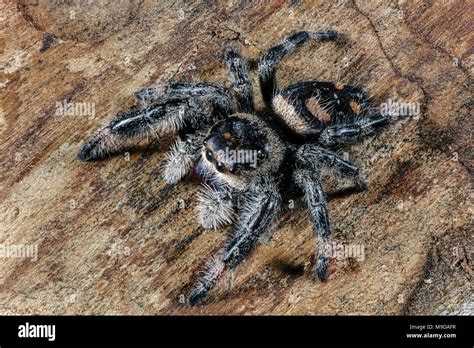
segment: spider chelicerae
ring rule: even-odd
[[[340,34],[331,30],[316,32],[301,31],[290,36],[280,44],[267,50],[256,63],[264,105],[264,109],[256,109],[254,105],[249,62],[234,50],[225,50],[224,62],[229,71],[231,88],[227,88],[220,84],[204,82],[196,83],[173,83],[166,86],[153,85],[135,93],[136,98],[145,104],[118,115],[107,125],[99,130],[80,150],[78,158],[83,161],[101,158],[118,151],[125,140],[139,140],[147,136],[157,136],[170,132],[178,132],[178,137],[166,157],[163,167],[163,179],[170,184],[175,184],[188,174],[197,173],[203,181],[198,193],[197,218],[205,228],[215,228],[234,223],[232,234],[220,253],[214,257],[193,288],[188,299],[189,305],[194,305],[206,295],[227,272],[236,268],[256,247],[260,238],[267,232],[281,210],[283,201],[304,197],[318,242],[316,254],[316,274],[320,281],[325,281],[329,257],[325,251],[331,232],[325,195],[320,175],[324,166],[353,181],[356,188],[363,189],[365,185],[358,166],[336,153],[340,146],[350,144],[370,135],[389,123],[389,119],[370,107],[370,98],[361,88],[337,83],[313,81],[296,83],[285,88],[278,88],[275,75],[277,63],[286,55],[311,40],[340,42]]]

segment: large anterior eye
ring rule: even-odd
[[[217,171],[221,173],[225,171],[225,167],[223,163],[219,162],[218,163],[217,161],[216,166]]]
[[[214,158],[213,152],[211,150],[207,150],[205,154],[206,158],[209,162],[213,162]]]

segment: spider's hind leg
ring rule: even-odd
[[[322,144],[329,147],[333,147],[337,145],[351,144],[359,141],[366,137],[374,134],[379,130],[391,123],[389,117],[378,114],[377,115],[358,119],[353,122],[351,122],[330,126],[324,129],[320,135],[319,141]]]
[[[280,44],[273,47],[263,54],[258,63],[258,69],[261,91],[264,101],[268,105],[270,105],[273,97],[277,90],[275,73],[278,62],[288,54],[293,52],[311,39],[322,42],[327,41],[334,41],[339,42],[341,39],[341,35],[336,32],[328,29],[327,31],[313,32],[304,31],[298,32],[290,36]]]
[[[328,256],[324,249],[329,241],[331,231],[325,195],[323,188],[318,178],[314,172],[306,168],[299,168],[294,173],[294,179],[297,185],[303,190],[305,199],[307,204],[311,220],[312,220],[314,228],[314,233],[318,239],[319,250],[316,257],[316,273],[320,281],[326,280],[326,274],[328,263]]]

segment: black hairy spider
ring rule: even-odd
[[[282,206],[282,201],[303,196],[308,208],[315,235],[319,238],[316,266],[317,277],[322,281],[326,278],[328,255],[320,250],[330,238],[330,227],[325,195],[319,175],[323,166],[331,167],[341,174],[351,178],[359,189],[366,187],[359,175],[359,167],[343,158],[335,152],[336,147],[357,141],[389,123],[389,119],[378,112],[372,113],[369,96],[360,88],[339,83],[311,81],[297,83],[282,89],[277,87],[275,78],[276,66],[281,59],[311,39],[319,41],[340,41],[339,34],[331,30],[313,33],[302,31],[292,35],[280,44],[269,49],[258,61],[258,74],[265,107],[261,110],[255,110],[248,61],[236,52],[227,49],[223,57],[230,74],[231,89],[215,83],[175,83],[165,86],[152,86],[135,93],[136,98],[145,103],[145,107],[135,108],[119,115],[92,137],[79,152],[78,158],[83,161],[100,158],[117,151],[123,141],[176,131],[179,136],[164,161],[163,176],[167,183],[174,184],[191,172],[199,173],[204,182],[198,194],[197,218],[205,228],[215,228],[234,222],[234,209],[238,200],[240,208],[231,237],[218,256],[214,258],[190,294],[188,301],[192,306],[207,294],[224,274],[238,265],[255,249],[258,241],[276,218]]]

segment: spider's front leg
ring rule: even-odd
[[[143,109],[134,109],[118,115],[107,125],[96,132],[81,149],[78,155],[78,159],[82,161],[87,161],[104,157],[109,154],[117,152],[124,140],[137,137],[143,137],[150,133],[159,131],[158,124],[162,125],[162,132],[167,128],[173,129],[173,126],[179,127],[182,122],[182,113],[179,112],[179,106],[173,109],[160,105],[157,105]],[[164,115],[168,115],[168,120],[164,119]]]
[[[231,238],[221,252],[219,256],[212,260],[209,266],[194,288],[189,297],[188,302],[192,307],[211,290],[226,272],[235,268],[254,250],[257,244],[259,237],[263,235],[275,219],[281,207],[281,197],[277,185],[272,177],[267,177],[257,183],[252,185],[246,194],[243,202],[244,206],[235,229]]]
[[[303,168],[299,168],[294,173],[294,179],[296,183],[303,191],[310,215],[310,217],[314,227],[314,233],[318,238],[319,251],[317,252],[316,271],[318,278],[323,282],[326,278],[326,274],[328,263],[328,256],[325,251],[325,247],[328,243],[331,231],[325,195],[323,188],[316,174],[311,169]]]
[[[304,167],[311,168],[318,173],[320,169],[320,164],[335,169],[339,173],[354,180],[359,190],[366,190],[366,183],[362,177],[360,168],[354,163],[345,159],[336,153],[321,147],[316,144],[305,144],[299,148],[296,155],[298,163],[302,164]]]
[[[140,96],[152,103],[143,108],[135,108],[127,112],[119,114],[109,124],[102,128],[83,146],[78,155],[79,160],[86,161],[104,157],[119,150],[123,142],[130,139],[138,141],[149,135],[157,137],[165,133],[189,129],[193,131],[207,127],[217,119],[225,116],[231,112],[232,106],[232,101],[228,90],[220,85],[208,83],[197,83],[191,84],[175,83],[154,92],[141,92]]]

